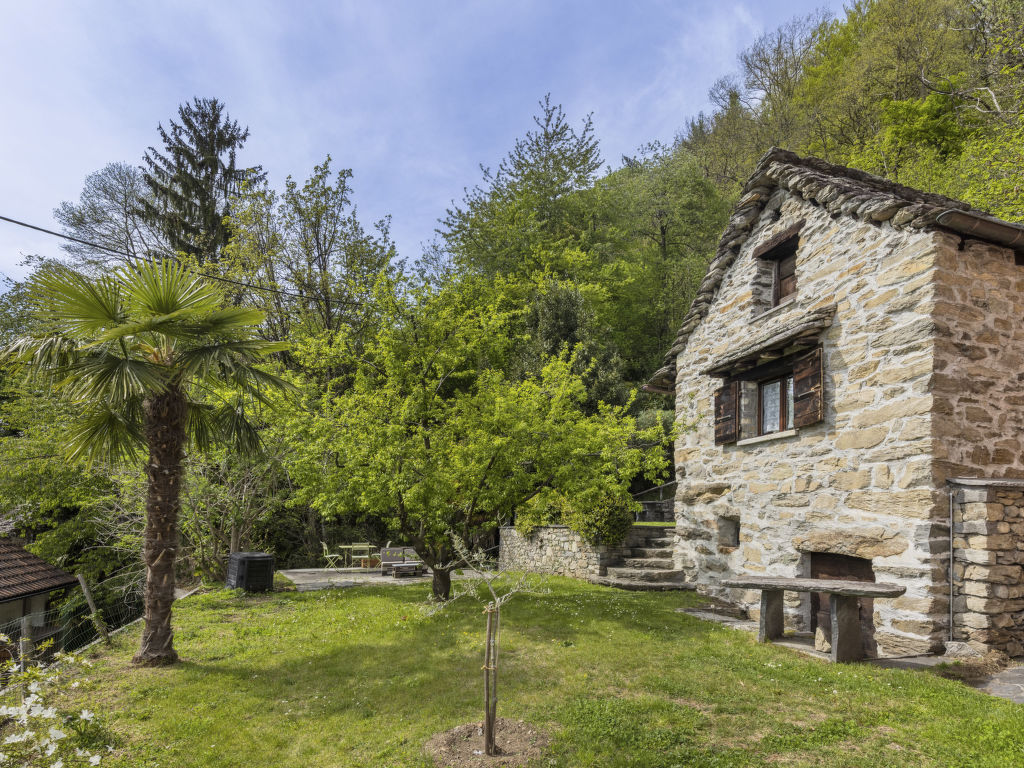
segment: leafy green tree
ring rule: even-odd
[[[379,287],[378,303],[387,309],[376,335],[358,357],[358,372],[351,390],[324,396],[318,415],[300,416],[292,432],[297,455],[290,469],[301,487],[299,497],[327,516],[344,513],[353,505],[365,514],[385,518],[392,533],[410,543],[433,571],[433,594],[439,599],[448,599],[454,556],[450,533],[473,545],[493,534],[497,526],[532,508],[547,510],[535,514],[560,515],[594,540],[620,539],[633,518],[634,503],[628,493],[629,482],[638,474],[654,475],[665,468],[660,429],[641,434],[624,407],[601,406],[595,414],[585,413],[586,388],[565,356],[548,360],[541,371],[521,381],[510,381],[501,371],[508,348],[509,313],[483,286],[472,281],[440,287]],[[337,354],[351,353],[340,346]]]
[[[626,381],[641,382],[660,364],[660,359],[672,341],[691,302],[729,215],[730,203],[704,175],[695,157],[682,146],[668,147],[651,145],[638,157],[626,158],[623,167],[603,177],[585,196],[595,222],[593,251],[606,266],[596,272],[594,282],[602,286],[602,295],[590,289],[593,309],[602,335],[611,341],[623,357],[622,376]]]
[[[77,423],[64,442],[69,461],[132,461],[145,449],[147,489],[143,558],[146,566],[145,623],[137,664],[171,664],[177,659],[171,626],[183,466],[186,448],[191,445],[200,453],[219,441],[231,442],[241,453],[257,452],[261,438],[249,417],[254,407],[267,401],[267,391],[286,387],[282,380],[257,366],[262,359],[285,345],[254,338],[253,329],[262,319],[262,313],[244,307],[223,308],[223,296],[209,283],[181,265],[164,259],[91,279],[64,267],[50,267],[35,274],[29,283],[35,311],[51,332],[17,339],[6,347],[3,357],[26,367],[37,380],[49,380],[64,399],[79,406]]]
[[[145,219],[161,232],[172,250],[192,256],[201,264],[217,261],[230,236],[225,220],[230,214],[231,199],[238,194],[243,182],[257,183],[265,177],[260,167],[240,168],[236,167],[236,156],[249,136],[249,131],[230,119],[222,103],[216,99],[196,99],[178,107],[178,121],[171,120],[169,131],[159,124],[158,129],[163,145],[163,152],[151,146],[145,156],[143,178],[150,193],[141,198],[141,210]]]

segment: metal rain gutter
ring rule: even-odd
[[[998,244],[1012,249],[1018,253],[1024,253],[1024,226],[1000,220],[993,217],[971,212],[954,209],[949,209],[939,214],[936,220],[939,225],[963,234]]]

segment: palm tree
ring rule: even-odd
[[[263,319],[262,312],[242,307],[225,307],[222,296],[209,281],[173,260],[131,266],[93,280],[64,267],[45,267],[29,281],[36,312],[53,332],[19,339],[4,349],[0,357],[22,363],[32,376],[48,375],[60,396],[78,405],[82,419],[68,436],[65,446],[70,460],[131,461],[148,451],[146,515],[143,556],[146,568],[144,633],[134,663],[152,665],[176,662],[171,625],[183,460],[187,446],[202,452],[217,441],[231,441],[241,453],[258,453],[261,438],[248,417],[253,408],[266,403],[269,391],[290,386],[256,366],[268,354],[288,346],[255,338],[254,329]]]

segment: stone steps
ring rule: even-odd
[[[692,590],[696,587],[686,581],[682,571],[674,569],[673,552],[675,541],[675,529],[671,527],[645,526],[636,526],[631,531],[623,547],[618,550],[618,559],[613,566],[608,567],[604,576],[590,578],[593,583],[629,590],[643,591]]]
[[[631,548],[631,557],[636,558],[671,558],[673,553],[672,548],[668,547],[662,548]]]
[[[591,577],[590,582],[597,584],[632,591],[664,591],[681,590],[692,591],[696,589],[696,585],[685,581],[681,577],[673,580],[663,581],[644,581],[632,578],[620,578],[607,576],[605,577]]]
[[[671,569],[658,569],[627,567],[608,567],[605,575],[610,578],[643,581],[647,582],[670,581],[682,578],[683,571]]]
[[[655,538],[649,538],[644,543],[645,547],[664,548],[670,548],[675,544],[674,537],[659,537]]]
[[[622,566],[632,568],[669,570],[673,568],[673,561],[670,557],[664,558],[639,557],[635,558],[626,558],[622,560]]]

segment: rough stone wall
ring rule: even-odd
[[[1024,481],[986,484],[982,479],[956,489],[953,514],[954,544],[954,640],[975,641],[1006,652],[1012,656],[1024,655],[1024,551],[1020,548],[1024,543]]]
[[[522,536],[513,526],[503,526],[500,530],[499,564],[501,568],[560,575],[583,579],[605,575],[610,553],[607,546],[589,544],[579,534],[565,526],[543,526],[535,528],[529,537]]]
[[[947,612],[944,548],[948,548],[944,497],[932,478],[932,409],[934,277],[939,252],[952,246],[934,233],[894,229],[889,223],[875,224],[829,213],[781,189],[773,194],[721,286],[706,318],[695,328],[677,361],[676,418],[695,427],[681,433],[676,446],[678,541],[675,564],[707,590],[757,611],[757,593],[715,588],[721,577],[744,572],[778,576],[809,576],[810,552],[829,552],[871,559],[877,581],[895,582],[908,588],[903,598],[874,601],[875,638],[881,655],[925,652],[942,644]],[[812,309],[835,303],[834,323],[821,334],[824,381],[824,421],[756,444],[714,445],[713,394],[721,381],[699,372],[766,324],[784,325]],[[792,302],[771,310],[764,272],[750,254],[757,245],[800,219],[806,219],[797,258],[797,295]],[[787,620],[796,629],[806,629],[810,613],[808,596],[787,594]],[[718,517],[739,521],[739,547],[718,544]]]
[[[1024,266],[1016,264],[1012,250],[970,240],[958,251],[959,238],[943,234],[948,246],[941,250],[936,273],[935,323],[936,327],[934,399],[935,477],[940,484],[948,477],[979,477],[1024,478]]]

